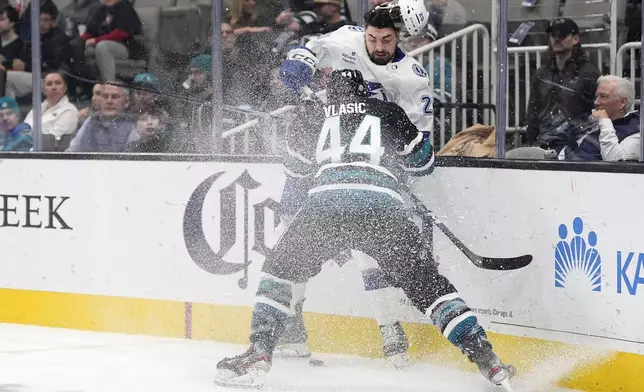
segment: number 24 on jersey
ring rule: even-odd
[[[381,118],[367,114],[356,131],[349,145],[349,154],[366,154],[369,158],[369,163],[373,165],[380,165],[380,159],[384,152],[384,148],[381,147]],[[334,116],[326,119],[323,125],[321,133],[317,143],[316,152],[316,160],[318,164],[328,161],[331,163],[342,163],[342,157],[346,150],[346,146],[341,146],[340,116]]]

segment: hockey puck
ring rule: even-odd
[[[312,366],[318,367],[320,366],[324,366],[324,362],[322,359],[316,358],[310,358],[309,361],[309,365]]]

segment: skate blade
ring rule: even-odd
[[[506,365],[502,368],[507,372],[507,376],[496,384],[501,387],[506,392],[514,392],[514,390],[510,383],[510,380],[515,377],[516,373],[516,369],[511,365]]]
[[[405,368],[411,366],[411,360],[408,354],[406,353],[398,353],[400,354],[395,354],[388,357],[387,358],[388,361],[393,364],[396,368],[400,369]]]
[[[506,392],[514,392],[514,390],[510,384],[510,383],[509,379],[504,379],[500,384],[500,385],[504,390]]]
[[[230,387],[245,389],[260,389],[264,385],[266,372],[263,370],[250,368],[247,374],[240,376],[230,370],[218,370],[215,376],[214,383],[219,386]]]

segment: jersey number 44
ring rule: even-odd
[[[346,145],[342,146],[342,141],[340,116],[333,116],[326,119],[323,125],[316,147],[316,160],[318,164],[327,163],[350,163],[345,161],[347,153],[351,155],[351,160],[367,161],[373,165],[380,165],[380,161],[381,157],[384,153],[384,149],[381,145],[381,118],[370,115],[366,115],[356,130],[353,130],[353,136],[348,146],[348,152]]]

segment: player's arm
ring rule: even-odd
[[[397,154],[402,158],[401,166],[404,171],[416,176],[420,176],[430,174],[433,169],[434,155],[433,147],[431,143],[431,133],[419,130],[402,108],[394,104],[391,104],[390,118],[393,123],[393,127],[398,130],[399,141]]]
[[[327,34],[318,39],[309,41],[305,46],[300,46],[289,51],[286,60],[280,65],[280,74],[286,87],[299,94],[303,86],[309,86],[312,82],[315,71],[319,68],[323,68],[332,64],[334,57],[341,55],[342,49],[342,42],[346,40],[347,34],[355,34],[354,30],[348,28],[356,26],[346,26]]]
[[[399,105],[405,112],[413,124],[421,131],[433,134],[433,128],[434,122],[432,93],[429,85],[429,81],[426,71],[416,62],[412,62],[407,74],[404,75],[402,91],[411,93],[403,94],[399,100]]]
[[[346,25],[332,32],[326,34],[317,39],[307,42],[306,47],[308,49],[315,54],[319,62],[319,68],[332,67],[335,60],[342,55],[343,51],[347,42],[353,42],[356,35],[361,35],[363,31],[362,28],[354,26]]]

